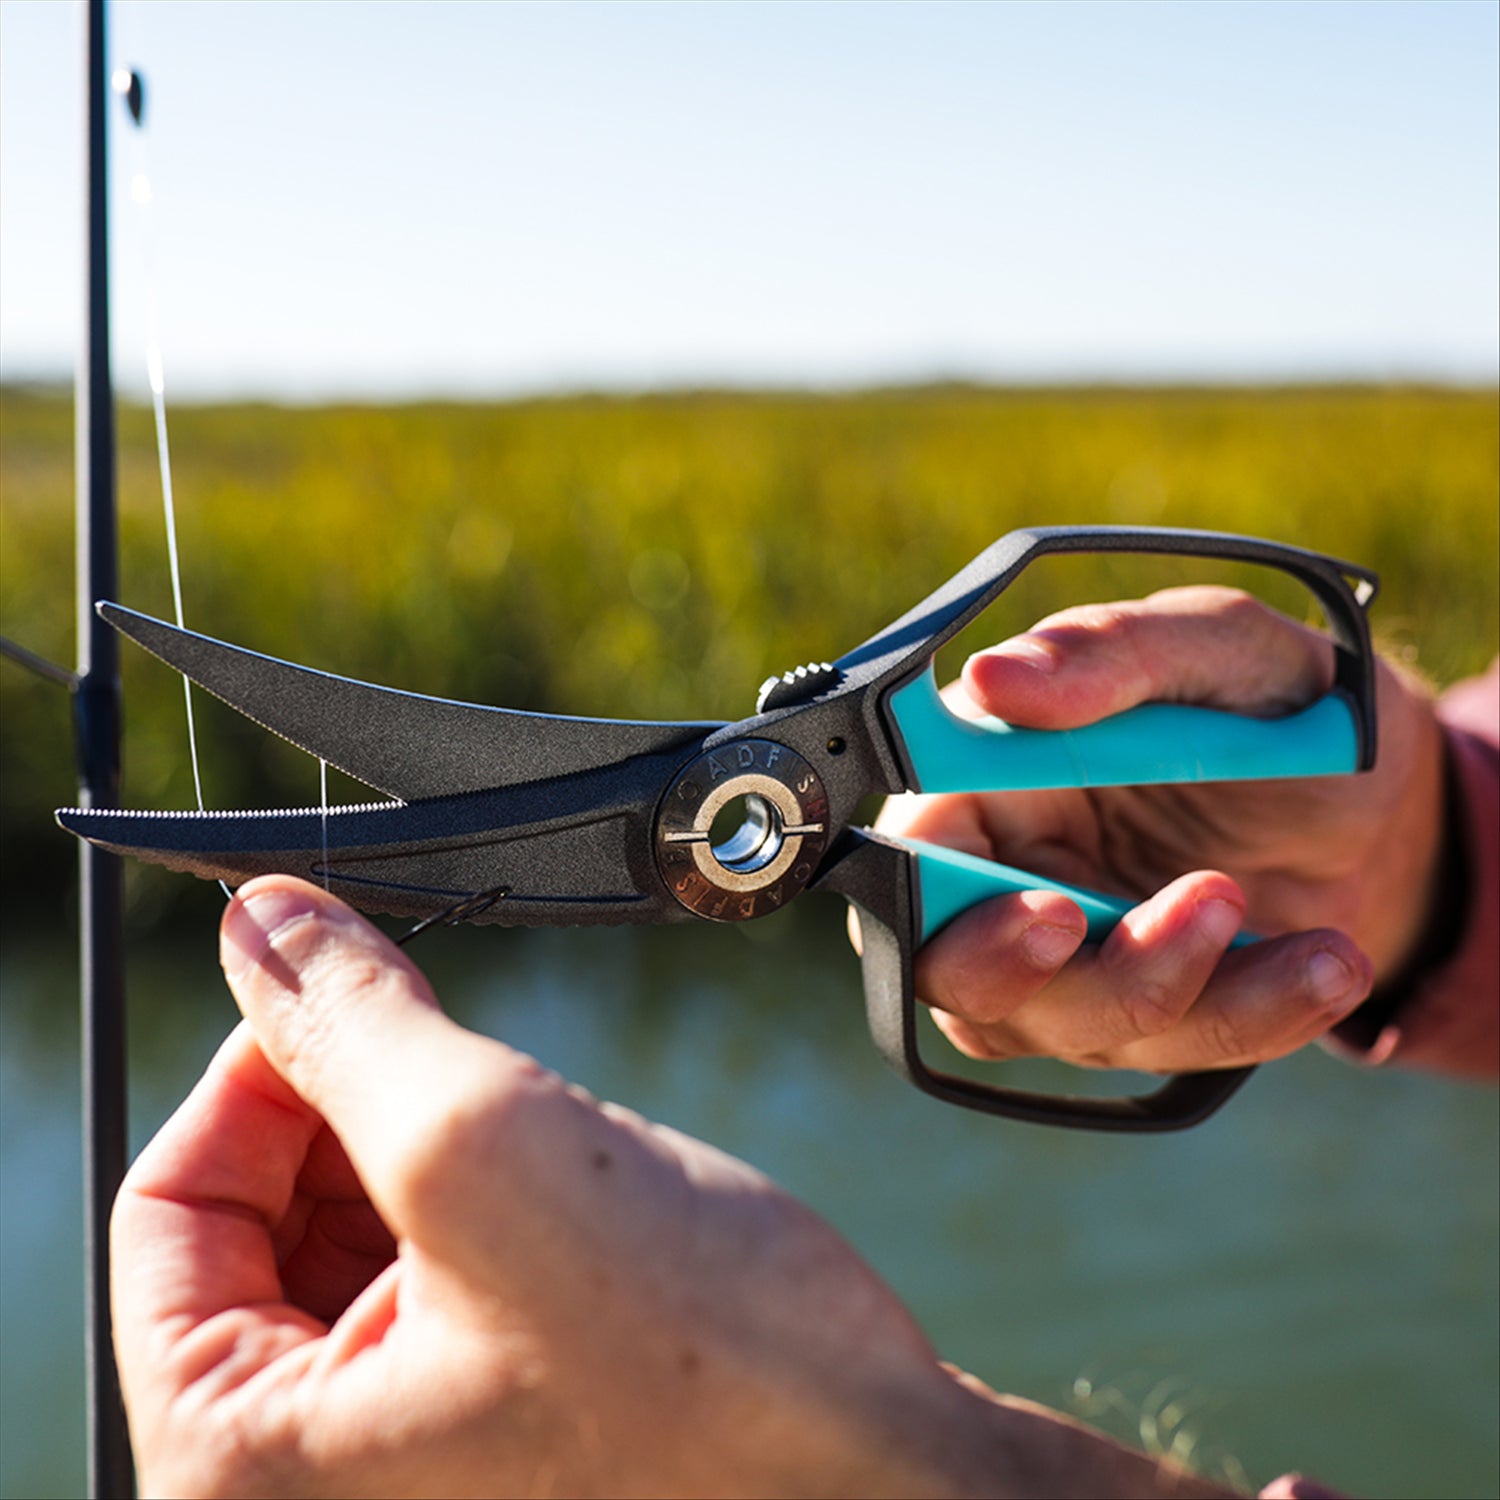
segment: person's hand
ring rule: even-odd
[[[143,1493],[207,1495],[627,1495],[1222,1494],[1039,1408],[999,1397],[942,1364],[892,1292],[825,1223],[747,1166],[696,1141],[589,1098],[502,1044],[466,1032],[444,1016],[418,970],[383,935],[322,890],[275,875],[245,885],[224,915],[221,956],[244,1016],[191,1096],[134,1163],[116,1203],[112,1240],[117,1355]]]
[[[1415,950],[1435,899],[1442,832],[1442,749],[1430,699],[1383,662],[1378,679],[1379,751],[1377,768],[1363,776],[1211,785],[893,798],[882,813],[879,827],[1141,902],[1100,945],[1084,944],[1084,914],[1064,896],[1032,892],[997,899],[966,912],[924,946],[916,961],[916,986],[955,1045],[981,1059],[1044,1054],[1082,1065],[1174,1072],[1254,1063],[1285,1054],[1326,1033]],[[1333,650],[1327,639],[1231,589],[1188,587],[1129,603],[1083,607],[1049,617],[1025,635],[972,658],[945,696],[953,710],[1040,729],[1074,728],[1151,700],[1186,703],[1273,717],[1305,706],[1333,685]],[[1226,953],[1241,926],[1269,939]]]

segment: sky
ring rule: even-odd
[[[911,381],[1405,379],[1494,382],[1500,374],[1500,6],[1487,0],[1135,3],[528,3],[272,0],[114,0],[112,61],[141,67],[148,87],[145,130],[113,112],[114,367],[121,388],[143,394],[153,305],[169,398],[372,399],[715,384],[835,387]],[[0,0],[0,378],[67,378],[81,320],[81,7],[59,0]],[[149,208],[131,201],[139,175],[152,184]]]

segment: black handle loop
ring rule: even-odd
[[[1124,1098],[1045,1094],[993,1085],[931,1069],[921,1055],[912,959],[917,945],[918,867],[912,852],[867,830],[849,830],[815,886],[843,895],[861,911],[863,973],[869,1026],[876,1047],[891,1066],[916,1087],[946,1102],[993,1115],[1061,1127],[1132,1133],[1166,1132],[1196,1125],[1218,1110],[1255,1071],[1251,1066],[1177,1074],[1150,1093]],[[1362,567],[1300,548],[1227,533],[1130,527],[1056,527],[1014,532],[1001,539],[936,592],[839,663],[871,689],[872,704],[925,668],[937,648],[980,614],[1037,558],[1046,554],[1097,552],[1176,554],[1265,565],[1290,575],[1309,589],[1323,608],[1336,648],[1335,686],[1352,710],[1358,745],[1356,770],[1370,769],[1376,758],[1375,666],[1366,611],[1378,588],[1378,576]],[[902,766],[901,782],[911,785],[910,767]],[[900,760],[900,736],[889,736]]]
[[[1000,538],[928,597],[836,662],[848,688],[861,692],[866,725],[874,744],[888,748],[888,788],[894,792],[912,786],[912,768],[905,763],[883,711],[886,695],[923,673],[939,648],[992,605],[1033,562],[1045,555],[1085,553],[1164,554],[1261,565],[1289,575],[1309,590],[1322,606],[1335,647],[1335,690],[1349,701],[1355,722],[1359,771],[1373,767],[1376,751],[1374,660],[1366,611],[1379,589],[1378,575],[1359,565],[1286,544],[1229,533],[1173,528],[1070,526],[1018,530]]]
[[[860,911],[861,957],[869,1029],[877,1050],[894,1070],[917,1088],[947,1103],[997,1116],[1059,1127],[1126,1133],[1162,1133],[1201,1123],[1222,1106],[1255,1070],[1251,1067],[1189,1073],[1173,1077],[1152,1093],[1126,1098],[1055,1095],[1001,1087],[931,1069],[921,1055],[913,971],[916,859],[909,851],[872,833],[850,830],[840,863],[819,886],[842,894]]]

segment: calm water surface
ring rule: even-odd
[[[583,1085],[747,1157],[834,1221],[912,1305],[944,1355],[999,1386],[1076,1412],[1131,1440],[1190,1452],[1208,1473],[1253,1485],[1296,1467],[1352,1493],[1373,1496],[1486,1496],[1500,1489],[1496,1410],[1500,1383],[1500,1158],[1495,1093],[1401,1074],[1363,1075],[1312,1052],[1262,1070],[1217,1120],[1181,1136],[1131,1140],[1048,1131],[979,1118],[921,1098],[882,1067],[864,1036],[857,972],[834,905],[812,902],[754,929],[534,933],[470,930],[432,934],[415,948],[451,1008],[470,1025],[519,1045]],[[15,1497],[81,1494],[83,1483],[76,1004],[68,939],[44,945],[11,931],[3,951],[3,1056],[0,1060],[0,1315],[0,1492]],[[137,1149],[186,1091],[234,1018],[215,965],[211,908],[199,934],[170,948],[141,946],[132,954],[132,1140]]]

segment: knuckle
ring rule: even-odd
[[[1001,1061],[1024,1055],[1025,1049],[1019,1046],[1008,1028],[997,1026],[981,1026],[940,1014],[935,1018],[942,1033],[956,1049],[971,1059],[988,1062]]]
[[[1265,606],[1256,596],[1241,588],[1216,584],[1197,584],[1164,590],[1152,595],[1148,602],[1166,605],[1178,612],[1217,617],[1232,622],[1244,622],[1252,617],[1258,618],[1267,613]]]
[[[924,998],[935,1012],[949,1015],[967,1023],[982,1024],[992,1018],[983,993],[974,993],[963,972],[955,974],[949,970],[939,969],[929,980]]]
[[[1229,624],[1242,626],[1260,620],[1268,615],[1267,607],[1257,598],[1246,590],[1224,586],[1204,586],[1204,593],[1213,611]]]
[[[982,1022],[990,1018],[991,1006],[985,1002],[992,985],[984,964],[977,962],[972,943],[961,941],[965,934],[959,930],[940,935],[947,940],[935,943],[918,956],[915,979],[918,995],[932,1010],[972,1022]]]
[[[1138,1065],[1130,1061],[1127,1054],[1120,1050],[1111,1048],[1104,1048],[1070,1055],[1065,1060],[1078,1067],[1106,1070]]]
[[[522,1119],[548,1098],[566,1094],[561,1080],[528,1057],[511,1054],[482,1059],[465,1077],[456,1081],[447,1099],[399,1146],[390,1164],[386,1188],[411,1222],[430,1222],[470,1211],[478,1188],[492,1189],[514,1159],[506,1144],[523,1131]]]
[[[1222,586],[1205,586],[1202,591],[1203,609],[1218,634],[1227,642],[1263,650],[1278,643],[1291,643],[1291,635],[1277,628],[1288,623],[1256,596],[1244,590]]]
[[[1149,637],[1139,602],[1127,601],[1076,606],[1060,617],[1061,631],[1047,630],[1048,634],[1063,634],[1067,645],[1080,652],[1095,670],[1107,670],[1119,684],[1136,694],[1148,692],[1154,676]]]
[[[1078,604],[1050,618],[1039,628],[1039,632],[1050,635],[1082,638],[1090,644],[1108,651],[1131,637],[1138,612],[1131,604],[1124,602]]]
[[[1186,1006],[1178,987],[1164,979],[1137,976],[1123,991],[1120,1008],[1126,1035],[1130,1040],[1158,1036],[1179,1023]]]
[[[1003,1020],[1025,997],[1006,991],[984,964],[951,962],[932,966],[922,987],[922,996],[932,1009],[977,1026],[991,1026]]]
[[[364,1010],[381,987],[391,983],[391,976],[375,954],[357,950],[313,954],[304,962],[300,984],[302,1002],[294,1007],[278,1005],[268,1016],[278,1067],[300,1092],[319,1092],[324,1075],[338,1067],[339,1044],[349,1017]]]
[[[232,1433],[221,1449],[206,1459],[203,1471],[191,1487],[183,1492],[204,1496],[209,1500],[250,1500],[294,1493],[307,1493],[308,1475],[301,1465],[288,1458],[273,1459],[262,1451],[256,1451],[248,1441],[235,1441]]]
[[[264,1431],[252,1407],[244,1403],[232,1403],[205,1423],[201,1417],[167,1436],[159,1454],[142,1455],[142,1493],[195,1495],[208,1500],[258,1500],[262,1497],[311,1493],[309,1468],[301,1457],[296,1436]]]
[[[1241,1018],[1233,1011],[1220,1006],[1213,1009],[1207,1018],[1207,1033],[1214,1058],[1227,1065],[1250,1059],[1257,1054]]]

